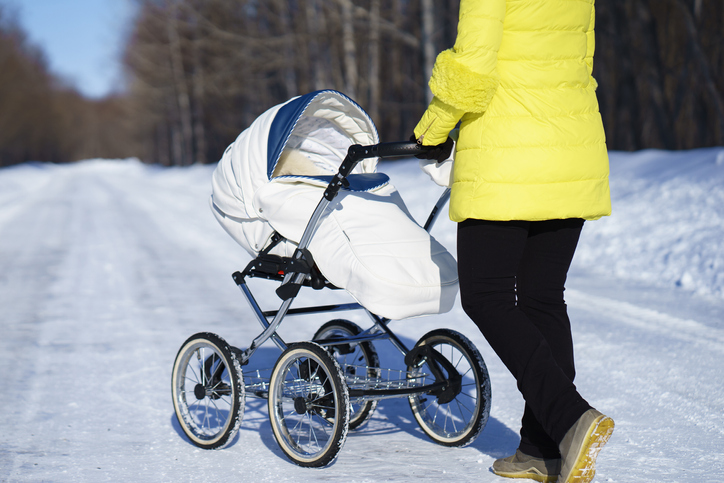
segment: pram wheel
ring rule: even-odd
[[[445,329],[439,329],[430,332],[422,337],[414,347],[428,345],[449,361],[462,378],[459,385],[454,387],[452,393],[446,391],[445,395],[416,394],[409,397],[409,402],[415,418],[423,431],[436,442],[445,446],[464,446],[475,440],[487,423],[490,411],[491,397],[491,386],[486,366],[476,347],[464,336],[456,331]],[[432,372],[426,361],[420,361],[408,366],[409,378],[414,378],[416,374],[431,374]]]
[[[310,342],[301,342],[289,346],[278,359],[272,372],[269,385],[269,416],[274,435],[282,451],[297,465],[309,467],[321,467],[330,464],[336,457],[345,441],[349,425],[349,415],[350,411],[348,391],[339,365],[322,346]]]
[[[341,367],[348,384],[352,384],[357,380],[374,379],[379,378],[380,372],[378,355],[372,343],[367,342],[359,343],[344,343],[337,345],[324,344]],[[316,332],[313,339],[317,341],[324,341],[338,339],[346,339],[361,333],[362,329],[354,323],[343,319],[335,319],[324,324]],[[350,402],[350,413],[349,429],[356,429],[367,421],[373,413],[377,405],[378,400]]]
[[[172,376],[172,392],[175,414],[184,432],[196,446],[206,449],[215,449],[224,447],[237,432],[243,415],[245,398],[245,391],[241,367],[230,347],[221,337],[211,333],[198,333],[186,340],[176,356]]]

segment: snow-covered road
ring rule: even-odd
[[[493,400],[490,422],[478,440],[464,449],[438,447],[418,429],[405,399],[382,401],[370,422],[350,435],[336,462],[326,469],[302,469],[287,461],[273,438],[264,401],[249,398],[241,430],[230,446],[218,452],[197,449],[183,436],[174,416],[170,393],[170,375],[176,351],[189,335],[202,331],[216,332],[234,345],[245,347],[260,330],[229,274],[245,265],[249,256],[215,223],[207,203],[212,166],[167,170],[130,161],[89,161],[67,166],[29,164],[0,170],[0,481],[133,481],[144,482],[209,481],[408,481],[417,480],[504,482],[489,471],[493,460],[515,451],[523,403],[511,378],[458,305],[448,314],[393,323],[393,327],[409,344],[434,327],[447,326],[467,334],[482,351],[492,378]],[[721,295],[720,252],[709,265],[701,260],[709,248],[699,236],[689,245],[690,257],[701,262],[689,272],[687,284],[668,283],[672,262],[657,277],[635,267],[646,256],[662,258],[657,253],[634,252],[628,265],[622,262],[637,240],[620,240],[622,232],[640,237],[642,203],[651,203],[652,194],[633,199],[614,193],[616,216],[587,225],[569,282],[568,299],[576,343],[579,390],[593,405],[616,419],[616,431],[599,458],[597,482],[715,482],[724,474],[724,302]],[[419,172],[414,162],[383,165],[419,220],[440,191]],[[312,316],[286,320],[280,332],[287,341],[308,339],[323,321]],[[713,160],[709,175],[684,179],[704,191],[699,197],[722,197],[724,186],[711,194],[710,179],[724,179],[724,163],[716,164],[717,153],[706,153]],[[442,218],[432,233],[454,253],[454,224]],[[271,343],[254,355],[253,367],[271,367],[279,352]],[[252,287],[261,303],[271,307],[278,300],[264,281]],[[388,347],[378,347],[383,366],[402,367],[402,360]],[[645,194],[671,180],[646,175]],[[339,301],[339,293],[313,292],[306,300]],[[676,264],[686,259],[686,239],[677,238]],[[724,237],[724,227],[715,224],[707,234],[719,243]],[[611,183],[634,183],[629,173],[617,179],[614,168]],[[705,208],[721,218],[724,207],[713,203]],[[344,316],[366,325],[365,315],[349,313]],[[629,158],[620,154],[611,165],[620,165]],[[627,266],[639,272],[622,276]],[[606,248],[618,242],[616,254]],[[684,205],[681,217],[693,210]]]

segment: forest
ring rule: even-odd
[[[454,45],[460,0],[138,0],[138,12],[123,51],[126,90],[103,99],[88,99],[50,73],[43,53],[29,42],[11,12],[0,9],[0,167],[30,160],[68,163],[79,159],[139,157],[143,162],[177,166],[216,162],[228,144],[263,111],[296,95],[327,87],[345,92],[369,112],[385,141],[407,139],[431,96],[426,85],[437,53]],[[629,151],[651,148],[680,150],[724,144],[724,3],[720,0],[599,0],[596,5],[596,51],[593,76],[598,80],[598,97],[609,149]]]

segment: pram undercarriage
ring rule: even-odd
[[[337,174],[329,183],[292,256],[286,257],[270,254],[276,245],[287,240],[275,232],[269,244],[240,272],[235,272],[232,277],[249,303],[263,330],[244,351],[232,346],[217,335],[205,332],[193,335],[180,348],[173,367],[172,388],[174,408],[180,425],[193,444],[206,449],[221,448],[232,440],[242,421],[246,397],[267,399],[272,431],[283,452],[297,465],[316,467],[328,465],[335,459],[346,438],[348,430],[358,428],[371,417],[380,399],[407,397],[419,427],[434,441],[445,446],[463,446],[473,441],[486,425],[490,409],[490,383],[485,363],[475,346],[462,334],[448,329],[438,329],[425,334],[410,350],[389,327],[390,319],[375,315],[358,303],[291,308],[302,286],[317,289],[337,289],[320,272],[307,248],[317,226],[358,161],[370,157],[412,156],[425,149],[415,143],[387,143],[370,146],[352,145]],[[286,343],[276,331],[286,316],[333,313],[361,309],[371,317],[372,327],[365,329],[346,319],[331,319],[319,328],[310,342]],[[263,311],[246,283],[252,277],[281,283],[275,292],[283,301],[278,309]],[[272,369],[248,371],[243,370],[259,346],[271,339],[283,352]],[[390,341],[403,356],[405,369],[381,368],[375,344],[381,340]],[[429,231],[449,196],[448,189],[437,202],[424,228]]]

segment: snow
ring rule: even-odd
[[[615,153],[611,160],[611,168],[615,177],[612,186],[613,208],[616,215],[596,223],[591,223],[587,235],[590,241],[580,253],[579,260],[581,264],[595,268],[596,272],[639,281],[660,287],[677,286],[699,295],[724,297],[724,239],[721,235],[724,217],[724,150],[715,148],[692,151],[686,153],[647,151],[633,155]]]
[[[223,451],[203,451],[185,439],[174,416],[170,393],[170,377],[174,356],[185,339],[198,331],[216,332],[232,344],[245,348],[261,329],[229,276],[248,262],[248,255],[217,225],[207,206],[212,166],[161,168],[130,160],[90,160],[70,165],[27,164],[0,169],[0,481],[271,481],[398,481],[427,480],[503,482],[489,470],[493,460],[515,451],[523,403],[513,380],[458,305],[448,314],[392,323],[392,328],[410,345],[429,330],[445,326],[465,333],[480,348],[491,375],[493,396],[490,421],[480,437],[467,448],[444,448],[433,443],[418,429],[405,399],[382,400],[368,425],[350,433],[336,463],[325,469],[301,469],[287,460],[274,441],[264,400],[249,398],[238,437]],[[724,474],[724,249],[724,149],[715,148],[681,152],[610,153],[614,216],[586,224],[568,284],[567,295],[576,345],[578,389],[591,403],[616,420],[616,431],[598,458],[596,482],[714,482]],[[441,191],[418,170],[415,160],[382,163],[416,218],[422,221]],[[313,315],[286,319],[279,332],[286,341],[307,340],[325,320]],[[455,253],[455,225],[441,216],[432,234]],[[254,281],[253,292],[265,309],[279,304],[270,282]],[[280,351],[268,342],[252,358],[253,367],[271,368]],[[304,293],[300,304],[347,301],[342,294],[323,291]],[[377,346],[384,367],[402,368],[402,360],[389,346]],[[343,317],[367,325],[364,314],[344,313]]]

